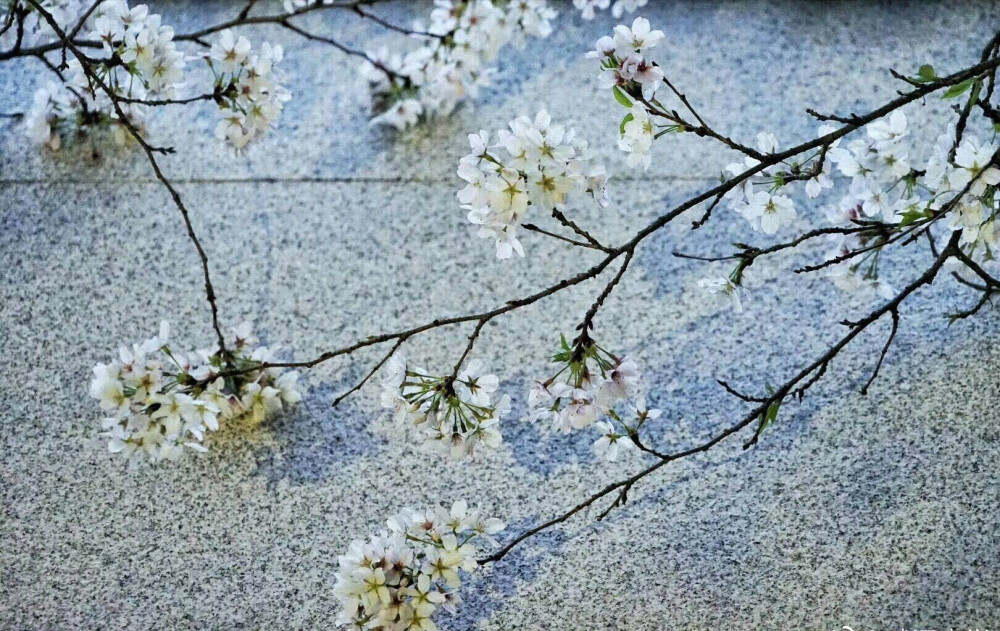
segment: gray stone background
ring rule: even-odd
[[[119,344],[146,338],[167,318],[179,346],[196,347],[212,339],[197,260],[174,208],[139,152],[94,145],[48,154],[26,145],[17,120],[3,119],[0,130],[0,627],[7,629],[150,628],[258,629],[330,627],[336,608],[332,587],[337,555],[401,507],[474,498],[508,521],[510,536],[568,508],[603,485],[639,469],[641,460],[595,464],[588,448],[594,435],[548,436],[514,418],[504,425],[505,445],[472,465],[424,457],[379,409],[374,385],[332,410],[330,400],[367,370],[375,350],[306,373],[307,399],[293,412],[259,429],[231,428],[212,438],[211,453],[173,465],[129,470],[96,438],[101,414],[86,392],[92,364],[110,359]],[[744,454],[736,440],[698,458],[666,467],[634,489],[629,504],[598,525],[591,512],[535,538],[466,585],[460,615],[440,620],[443,629],[800,629],[996,628],[1000,623],[1000,443],[995,312],[949,327],[942,315],[967,306],[973,296],[944,279],[906,303],[900,334],[870,395],[858,395],[889,326],[881,322],[836,360],[825,380],[800,404],[789,404],[758,447]],[[497,304],[590,265],[593,256],[529,236],[525,260],[496,262],[489,242],[477,240],[457,203],[454,170],[470,130],[502,128],[511,117],[544,107],[590,141],[613,172],[612,205],[604,211],[582,204],[573,217],[614,243],[670,206],[707,187],[731,156],[702,140],[675,137],[657,143],[650,171],[630,177],[613,142],[620,110],[596,84],[594,68],[581,54],[615,21],[582,22],[566,4],[553,37],[503,55],[495,85],[452,117],[403,134],[368,129],[354,61],[271,28],[246,32],[286,44],[285,72],[294,95],[277,130],[242,158],[222,150],[211,136],[216,118],[211,107],[160,112],[152,126],[179,154],[161,161],[187,201],[212,263],[224,324],[251,319],[264,340],[301,359],[379,331]],[[898,89],[887,68],[909,71],[928,61],[943,73],[969,65],[997,24],[996,2],[801,3],[652,2],[643,13],[668,35],[657,57],[708,120],[744,140],[771,129],[786,146],[816,133],[805,107],[843,112],[875,106]],[[643,363],[652,402],[666,411],[651,433],[662,450],[693,445],[729,424],[743,408],[714,384],[721,377],[752,391],[785,379],[839,336],[837,321],[868,312],[870,301],[837,293],[825,278],[783,274],[753,294],[751,312],[739,318],[707,301],[693,284],[711,268],[669,256],[673,248],[720,253],[747,229],[723,211],[716,222],[691,236],[664,229],[641,248],[631,271],[597,319],[598,336]],[[556,335],[573,327],[602,285],[591,281],[500,320],[486,329],[476,353],[501,375],[520,415],[529,379],[543,374]],[[25,110],[43,75],[27,62],[0,66],[0,112]],[[326,14],[302,23],[360,46],[401,45],[398,38],[344,15]],[[405,353],[431,367],[451,367],[469,331],[455,327],[409,342]],[[189,1],[157,6],[179,31],[233,13],[238,5]],[[908,108],[915,146],[934,139],[946,105],[930,98]],[[890,279],[901,285],[928,254],[916,246],[890,267]],[[395,2],[379,12],[401,23],[430,10],[427,2]],[[823,224],[821,204],[800,205],[800,228]]]

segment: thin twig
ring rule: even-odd
[[[886,314],[896,310],[903,301],[922,286],[932,283],[947,259],[954,255],[960,234],[956,233],[951,239],[948,246],[920,276],[906,287],[892,300],[869,314],[817,359],[801,370],[772,393],[738,421],[699,445],[682,451],[664,455],[661,459],[630,477],[610,484],[560,515],[522,533],[492,554],[478,560],[479,564],[499,561],[523,541],[553,526],[566,521],[607,495],[619,489],[630,490],[634,484],[670,462],[686,458],[707,451],[730,436],[739,432],[756,420],[774,403],[781,400],[800,382],[816,370],[823,367],[865,329]],[[624,500],[620,493],[613,505],[601,513],[602,517]]]
[[[211,310],[213,327],[221,355],[228,360],[228,353],[226,349],[224,336],[219,323],[217,300],[210,276],[208,258],[191,222],[188,211],[177,190],[161,171],[155,156],[157,149],[149,144],[131,122],[119,103],[118,97],[113,90],[103,82],[91,66],[91,62],[67,36],[49,12],[41,6],[38,0],[28,0],[44,18],[51,28],[81,62],[81,67],[90,80],[102,89],[109,98],[120,122],[143,149],[156,177],[167,190],[182,216],[189,238],[195,247],[201,261],[206,294]]]
[[[570,238],[541,228],[534,224],[526,223],[519,226],[526,230],[539,233],[576,246],[591,249],[600,249],[592,244],[585,242],[575,240]]]
[[[897,309],[891,310],[892,324],[890,332],[885,344],[882,349],[874,369],[870,377],[860,391],[863,396],[867,394],[870,387],[877,377],[884,360],[897,333],[899,324],[899,314]]]
[[[611,249],[605,246],[587,231],[583,229],[577,224],[565,216],[562,212],[555,208],[552,208],[552,216],[565,226],[572,230],[587,241],[594,247],[608,253]]]
[[[361,389],[367,382],[395,353],[402,345],[406,341],[406,337],[400,337],[390,349],[357,384],[347,391],[338,396],[333,402],[331,407],[336,408],[340,402],[350,395]]]

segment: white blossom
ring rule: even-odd
[[[598,457],[609,462],[613,462],[617,460],[620,452],[630,450],[635,448],[634,444],[628,436],[619,432],[612,423],[605,421],[597,421],[596,427],[600,433],[600,437],[593,443],[592,449]]]
[[[795,220],[796,214],[792,200],[788,196],[774,195],[765,191],[760,191],[749,195],[742,209],[742,214],[750,223],[754,230],[760,230],[767,234],[775,234],[780,227],[788,224]]]
[[[163,321],[158,335],[142,343],[120,348],[117,361],[95,365],[89,391],[107,417],[102,423],[103,435],[109,439],[109,451],[156,462],[177,459],[186,448],[204,452],[205,433],[219,430],[220,424],[245,415],[260,422],[280,412],[286,405],[292,405],[301,400],[296,373],[273,368],[256,368],[271,354],[248,343],[249,328],[241,327],[244,337],[234,336],[229,362],[215,349],[184,355],[174,352],[169,345],[169,326]],[[225,380],[219,373],[233,367],[247,370]]]
[[[483,517],[481,509],[470,509],[465,501],[456,501],[450,509],[436,507],[420,511],[406,509],[386,520],[388,530],[372,536],[367,541],[357,540],[351,542],[345,555],[339,556],[334,595],[341,607],[335,623],[340,626],[390,631],[430,631],[436,629],[433,619],[438,611],[458,602],[457,591],[461,586],[462,576],[476,571],[479,539],[495,546],[494,535],[502,531],[506,525],[498,519]]]
[[[544,212],[565,208],[570,197],[576,193],[589,193],[600,204],[605,203],[607,175],[603,166],[590,164],[586,143],[575,138],[574,130],[552,123],[549,113],[542,109],[533,119],[523,116],[511,121],[508,130],[499,130],[495,144],[489,145],[491,135],[485,131],[468,135],[472,152],[461,159],[457,174],[467,185],[457,193],[470,223],[479,226],[478,236],[494,240],[497,258],[509,258],[515,253],[524,257],[524,249],[518,238],[518,229],[531,209],[537,208]]]
[[[743,307],[742,297],[743,291],[741,287],[728,278],[722,277],[711,277],[702,279],[698,281],[698,286],[714,296],[724,299],[731,307],[734,313],[743,313]]]
[[[381,403],[384,408],[393,410],[395,420],[400,424],[408,422],[420,430],[424,444],[433,449],[459,457],[474,454],[476,447],[497,448],[503,440],[498,426],[503,416],[509,414],[511,407],[509,396],[498,394],[499,380],[495,375],[487,374],[478,360],[473,360],[454,377],[433,375],[421,368],[410,366],[401,354],[396,354],[387,362],[383,373]]]
[[[621,449],[629,449],[633,444],[628,432],[637,431],[649,419],[656,419],[661,413],[657,410],[646,411],[645,400],[639,392],[641,375],[637,363],[629,357],[615,357],[587,338],[578,339],[572,346],[563,337],[560,352],[553,358],[559,369],[553,377],[535,383],[528,395],[529,421],[547,421],[553,431],[567,433],[595,426],[602,432],[593,447],[598,455],[607,460],[615,460]],[[618,445],[623,440],[629,444]]]
[[[619,149],[628,153],[627,163],[630,168],[641,166],[645,171],[651,165],[651,158],[649,154],[655,135],[655,128],[647,111],[643,108],[633,107],[631,113],[632,118],[625,123],[623,132],[618,142]]]
[[[19,36],[21,46],[27,48],[56,39],[56,35],[48,21],[29,3],[24,0],[8,0],[0,3],[0,26],[6,23],[6,17],[17,11],[26,11],[20,27],[7,28],[0,36],[0,48],[7,50],[12,49],[17,44]],[[71,29],[79,19],[84,10],[89,7],[89,3],[85,3],[80,0],[40,0],[38,4],[49,13],[62,30]]]
[[[630,28],[623,25],[617,25],[614,30],[614,39],[616,46],[616,52],[622,55],[626,55],[630,53],[640,53],[644,50],[657,46],[666,37],[661,30],[652,30],[650,23],[646,18],[637,17]]]
[[[130,7],[125,0],[105,0],[94,8],[82,29],[81,38],[100,41],[104,56],[97,55],[91,66],[103,85],[119,98],[118,105],[130,125],[141,134],[145,133],[148,106],[137,101],[174,98],[182,85],[185,62],[183,54],[175,47],[173,28],[161,24],[160,15],[149,13],[145,5]],[[32,140],[54,150],[60,147],[63,139],[71,138],[79,132],[98,130],[108,131],[116,143],[125,144],[132,138],[106,91],[86,73],[79,59],[73,57],[68,60],[64,86],[50,84],[36,92],[33,106],[26,119],[26,133]],[[43,6],[61,6],[65,9],[54,13],[58,21],[65,16],[79,17],[70,7],[79,4],[66,2],[43,2]]]
[[[242,34],[238,37],[229,29],[225,29],[220,35],[205,58],[215,77],[216,92],[222,96],[217,100],[222,117],[215,129],[215,134],[218,139],[228,143],[236,150],[241,150],[260,135],[276,125],[286,102],[290,100],[291,95],[281,84],[274,68],[283,60],[283,47],[263,42],[259,51],[254,52],[250,42]]]
[[[488,65],[505,45],[523,46],[527,37],[547,37],[552,31],[551,21],[557,16],[544,0],[519,0],[515,2],[504,2],[500,0],[437,0],[428,25],[418,24],[416,28],[432,34],[422,47],[403,54],[390,54],[384,50],[368,54],[369,61],[361,70],[372,104],[373,113],[372,124],[404,129],[413,125],[422,117],[429,118],[449,115],[464,98],[475,98],[480,87],[488,84],[493,71]]]

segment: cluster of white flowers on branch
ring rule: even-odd
[[[273,75],[272,69],[281,59],[281,48],[264,43],[255,55],[246,39],[230,30],[244,24],[274,24],[308,39],[328,43],[342,52],[364,58],[363,71],[372,100],[373,123],[405,128],[424,118],[447,115],[464,99],[476,96],[480,86],[487,85],[493,70],[489,65],[506,45],[522,47],[528,37],[545,38],[552,32],[555,13],[544,0],[438,0],[426,27],[419,22],[413,30],[396,26],[361,8],[372,1],[286,0],[281,14],[249,16],[256,2],[250,2],[235,20],[177,36],[143,5],[129,6],[126,0],[101,0],[85,10],[78,0],[8,0],[0,5],[0,43],[9,49],[0,53],[0,59],[34,55],[59,77],[59,83],[40,88],[28,120],[28,135],[37,143],[56,150],[70,137],[109,128],[120,143],[131,137],[118,120],[120,109],[135,129],[143,133],[151,107],[213,100],[224,113],[215,135],[239,150],[262,132],[274,126],[289,95]],[[424,39],[424,45],[407,53],[367,53],[351,48],[334,39],[312,33],[291,22],[291,18],[320,9],[349,10],[388,29]],[[175,40],[209,46],[204,37],[222,31],[222,37],[205,57],[215,78],[215,88],[197,96],[177,97],[183,86],[185,57],[175,47]],[[54,23],[79,47],[89,50],[102,47],[103,56],[86,58],[98,70],[98,79],[80,71],[80,54],[71,62],[71,76],[65,78],[62,67],[45,58],[46,53],[59,51],[58,42],[33,48],[32,44],[49,41],[55,37]],[[617,2],[613,11],[632,10],[644,3],[628,0]],[[114,94],[108,96],[94,81],[106,79]],[[586,18],[594,9],[581,6]],[[115,98],[117,107],[110,107],[109,99]],[[40,19],[43,10],[50,19]]]
[[[458,194],[458,198],[468,212],[468,221],[480,227],[479,236],[495,240],[497,258],[510,258],[514,252],[524,257],[524,251],[517,234],[530,207],[552,210],[565,224],[573,226],[561,213],[570,194],[576,191],[587,192],[602,205],[606,204],[607,172],[603,166],[590,164],[586,141],[576,139],[574,130],[552,124],[548,113],[543,109],[533,119],[523,116],[510,122],[510,131],[499,130],[496,144],[490,145],[490,134],[484,130],[468,136],[473,152],[461,159],[457,174],[468,183]]]
[[[737,312],[742,310],[746,271],[757,258],[781,249],[787,249],[821,233],[829,237],[831,246],[823,262],[800,270],[813,271],[826,268],[834,285],[846,291],[862,292],[887,300],[895,296],[895,290],[880,274],[884,248],[916,230],[943,219],[950,229],[961,233],[959,244],[968,256],[983,263],[991,260],[998,241],[994,222],[1000,206],[997,189],[1000,179],[1000,169],[993,165],[1000,144],[982,142],[967,134],[956,144],[954,129],[940,136],[924,170],[911,167],[903,140],[909,134],[906,115],[897,109],[887,120],[877,120],[865,127],[865,136],[851,141],[844,149],[837,139],[807,157],[802,163],[788,163],[761,171],[724,195],[731,208],[750,220],[751,227],[769,234],[795,216],[792,199],[774,192],[785,189],[791,181],[806,179],[805,192],[812,199],[836,184],[830,165],[835,164],[840,175],[851,178],[848,189],[838,202],[827,207],[826,216],[833,227],[810,232],[792,241],[763,249],[739,244],[741,250],[731,257],[737,264],[728,278],[706,278],[698,284],[709,291],[728,298]],[[777,146],[770,134],[762,134],[758,146],[763,153],[773,153]],[[735,177],[758,163],[748,156],[743,164],[730,165],[727,170]],[[835,128],[826,124],[818,130],[821,138]]]
[[[615,461],[621,450],[634,449],[638,444],[638,433],[647,420],[654,420],[660,416],[661,410],[646,408],[645,398],[638,393],[640,374],[637,363],[631,358],[617,356],[605,350],[587,335],[582,335],[571,344],[562,335],[559,352],[551,358],[558,368],[554,375],[536,383],[529,393],[530,421],[547,420],[555,430],[566,433],[595,425],[601,434],[593,446],[595,453],[604,460]]]
[[[125,0],[103,0],[79,24],[86,40],[100,43],[102,57],[76,55],[67,63],[69,75],[61,86],[51,82],[36,93],[33,106],[26,120],[28,138],[55,151],[65,140],[95,130],[110,129],[116,141],[122,144],[131,138],[131,132],[120,122],[119,109],[133,128],[144,134],[150,109],[157,106],[213,100],[224,114],[216,130],[216,136],[240,150],[257,136],[275,125],[290,94],[278,82],[273,68],[282,60],[282,48],[264,42],[259,52],[252,52],[249,40],[226,29],[204,58],[214,77],[214,89],[195,97],[177,98],[184,84],[185,56],[175,45],[173,28],[161,24],[161,16],[149,13],[146,5],[129,6]]]
[[[475,97],[480,87],[488,84],[493,69],[488,66],[508,43],[522,48],[527,37],[547,37],[552,31],[551,21],[557,16],[544,0],[437,0],[426,29],[427,41],[423,46],[405,54],[390,54],[385,50],[369,55],[372,62],[365,67],[374,116],[371,122],[403,129],[416,123],[422,117],[448,116],[465,97]],[[423,31],[422,23],[416,26]]]
[[[219,40],[212,47],[206,59],[215,76],[215,89],[219,106],[224,114],[216,129],[216,136],[230,143],[237,149],[242,149],[256,136],[273,127],[281,114],[283,106],[291,97],[290,93],[278,83],[273,69],[283,58],[283,47],[263,42],[260,52],[254,53],[248,40],[243,36],[236,37],[232,31],[227,29],[221,33]]]
[[[615,27],[613,37],[605,36],[598,40],[593,51],[587,53],[587,57],[599,59],[601,63],[601,86],[611,88],[617,101],[631,110],[620,124],[619,148],[629,153],[628,162],[629,167],[641,166],[645,169],[649,167],[651,159],[648,153],[654,139],[658,135],[647,110],[637,100],[652,99],[663,81],[663,71],[656,63],[646,58],[644,52],[659,45],[665,37],[662,31],[652,30],[648,19],[640,17],[634,20],[631,28],[621,25]],[[666,128],[663,133],[673,128]]]
[[[346,555],[340,556],[334,593],[342,608],[337,617],[337,625],[364,629],[395,631],[432,631],[437,628],[433,620],[438,611],[445,610],[453,613],[460,600],[457,591],[461,585],[462,573],[472,573],[478,568],[477,545],[480,541],[496,545],[493,535],[503,530],[505,526],[501,520],[483,517],[480,509],[470,510],[466,501],[457,501],[449,510],[439,507],[419,511],[405,510],[387,521],[388,529],[366,541],[352,541]]]
[[[54,30],[32,5],[23,0],[0,0],[0,47],[10,49],[20,46],[32,46],[51,39],[55,36]],[[84,8],[82,0],[41,0],[42,7],[51,14],[56,22],[65,28],[78,18]]]
[[[762,164],[769,157],[781,153],[776,136],[768,132],[758,133],[756,148],[747,147],[713,130],[664,74],[662,68],[642,54],[662,41],[663,34],[638,17],[630,28],[619,24],[612,37],[602,37],[588,56],[601,59],[602,81],[611,88],[617,101],[629,109],[620,126],[620,148],[629,153],[629,165],[649,166],[652,142],[667,133],[690,133],[710,137],[743,154],[742,161],[728,164],[725,175],[739,182],[713,201],[704,219],[722,199],[748,222],[753,231],[771,235],[794,224],[797,218],[792,184],[803,181],[805,195],[812,200],[834,186],[833,167],[851,180],[849,190],[827,214],[837,228],[825,231],[834,241],[833,251],[823,264],[802,269],[808,271],[829,267],[832,279],[843,289],[866,288],[884,299],[892,298],[895,290],[879,277],[880,254],[885,246],[896,241],[903,233],[945,218],[952,229],[962,231],[961,243],[968,255],[990,259],[997,239],[993,221],[998,204],[996,186],[1000,181],[1000,169],[990,166],[998,146],[980,142],[970,134],[957,140],[953,132],[942,135],[935,152],[922,171],[912,168],[903,142],[908,136],[906,115],[897,108],[885,119],[875,119],[865,127],[866,135],[841,148],[839,136],[792,160],[781,159]],[[729,277],[711,277],[700,281],[699,286],[730,301],[735,311],[743,311],[744,274],[756,258],[782,248],[794,247],[815,235],[809,233],[790,243],[764,249],[738,244],[740,251],[729,257],[737,262]],[[976,102],[984,81],[972,77],[955,86],[943,96],[952,99],[970,91],[970,103]],[[688,119],[662,103],[655,94],[661,85],[667,85],[692,118]],[[920,85],[937,80],[932,67],[924,66],[910,84]],[[833,135],[837,127],[826,124],[819,127],[819,139]]]
[[[198,451],[207,451],[203,444],[207,432],[219,430],[220,424],[246,416],[256,423],[269,418],[301,400],[297,373],[260,367],[273,360],[273,353],[266,347],[258,346],[248,323],[235,328],[231,348],[224,354],[216,348],[189,353],[173,352],[168,344],[169,326],[163,321],[158,335],[142,343],[120,348],[118,361],[96,364],[89,392],[108,416],[103,422],[104,434],[110,439],[109,450],[127,457],[144,458],[154,462],[179,458],[185,447]],[[230,378],[219,374],[232,368],[246,371]]]
[[[161,23],[161,15],[149,13],[146,5],[129,6],[125,0],[104,0],[87,18],[84,31],[89,38],[100,42],[103,57],[87,59],[97,80],[110,89],[112,96],[97,85],[93,76],[83,70],[81,59],[74,57],[68,61],[68,75],[62,87],[57,89],[50,84],[36,93],[34,105],[26,120],[29,139],[57,150],[63,140],[94,130],[110,129],[119,145],[131,137],[121,124],[119,114],[110,99],[115,98],[132,126],[141,130],[145,129],[148,107],[141,102],[153,99],[169,99],[175,96],[183,78],[184,56],[175,46],[173,29]]]
[[[424,430],[426,444],[457,457],[473,454],[476,446],[481,445],[490,448],[498,447],[503,440],[498,428],[501,418],[511,410],[509,395],[497,395],[499,380],[495,375],[484,374],[481,362],[474,360],[462,371],[453,376],[435,376],[421,368],[408,366],[403,355],[394,355],[387,364],[382,384],[383,390],[381,399],[383,407],[394,410],[395,419],[401,424],[408,422]]]

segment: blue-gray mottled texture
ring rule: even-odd
[[[333,410],[328,404],[378,357],[371,349],[306,373],[307,398],[294,412],[260,428],[230,428],[211,438],[211,453],[168,466],[127,469],[97,437],[101,413],[86,393],[91,366],[170,321],[179,347],[196,347],[212,340],[197,259],[171,202],[138,151],[86,145],[50,155],[26,145],[16,118],[0,122],[0,629],[310,629],[330,626],[337,610],[332,588],[337,555],[400,508],[468,497],[509,521],[509,537],[570,507],[595,490],[638,469],[642,463],[595,464],[588,434],[547,435],[531,424],[506,421],[504,447],[471,463],[428,458],[380,409],[374,384]],[[440,621],[446,630],[830,629],[995,628],[1000,625],[1000,438],[995,311],[948,327],[944,316],[976,298],[946,277],[905,303],[899,335],[869,396],[858,394],[889,329],[884,321],[856,340],[802,403],[789,403],[756,448],[743,452],[739,437],[707,454],[666,467],[631,490],[629,503],[599,524],[594,510],[531,540],[466,585],[460,614]],[[614,142],[620,111],[581,54],[615,24],[610,15],[585,23],[565,3],[553,36],[502,56],[494,85],[451,117],[403,134],[368,128],[354,60],[271,28],[246,29],[287,46],[285,69],[293,95],[278,129],[242,158],[226,153],[211,136],[216,116],[209,105],[159,112],[151,126],[179,152],[161,162],[176,181],[207,247],[226,326],[250,318],[267,342],[300,359],[387,329],[498,304],[590,266],[595,255],[527,237],[528,259],[496,262],[489,243],[475,238],[457,202],[455,169],[470,131],[502,128],[511,117],[545,107],[587,139],[615,174],[609,209],[574,208],[574,218],[615,243],[671,206],[708,187],[733,155],[703,139],[670,136],[657,143],[649,172],[629,174]],[[668,35],[656,57],[709,121],[742,140],[772,130],[786,147],[816,134],[805,107],[844,113],[877,105],[902,86],[887,73],[931,63],[942,73],[973,63],[997,22],[996,2],[793,3],[651,2],[643,14]],[[650,238],[597,319],[596,336],[644,365],[651,402],[666,410],[649,437],[664,451],[697,444],[730,423],[746,408],[717,387],[719,377],[757,393],[809,363],[841,333],[840,320],[865,313],[872,301],[838,293],[826,278],[782,273],[752,294],[748,314],[738,317],[710,302],[694,286],[707,266],[671,257],[673,249],[720,253],[748,230],[726,209],[707,228],[685,236],[668,228]],[[490,324],[475,352],[501,376],[520,416],[530,378],[542,375],[559,331],[570,331],[602,285],[590,281]],[[400,45],[400,38],[347,15],[325,14],[301,22],[357,46]],[[24,111],[42,79],[40,66],[20,62],[0,66],[0,112]],[[455,327],[411,340],[405,352],[429,367],[451,367],[469,330]],[[185,1],[159,7],[178,31],[233,13],[238,4]],[[931,98],[908,107],[914,147],[926,146],[939,133],[948,103]],[[928,255],[920,243],[884,268],[899,287]],[[404,23],[430,10],[427,2],[396,2],[379,6],[380,15]],[[822,204],[800,204],[798,229],[823,224]]]

